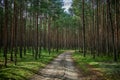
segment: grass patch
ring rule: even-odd
[[[87,75],[88,75],[92,72],[89,71],[95,71],[100,73],[98,74],[102,76],[107,80],[119,80],[120,78],[120,62],[118,62],[116,63],[112,61],[112,58],[108,57],[104,56],[106,57],[96,57],[94,60],[93,57],[90,55],[85,56],[87,57],[83,57],[82,53],[75,52],[73,55],[73,58],[76,63],[78,67],[80,67],[81,70],[82,68],[83,73]]]
[[[50,56],[46,51],[42,51],[41,58],[36,60],[34,58],[32,55],[33,54],[29,51],[27,51],[26,57],[25,55],[22,59],[18,57],[17,65],[14,65],[14,62],[8,62],[8,66],[7,68],[3,67],[0,69],[0,80],[26,80],[28,79],[33,75],[39,71],[39,69],[45,67],[46,63],[47,64],[52,60],[58,55],[64,51],[60,51],[59,53],[53,52],[52,52]],[[0,57],[0,61],[3,61],[3,58]],[[3,62],[0,63],[2,66],[3,64]],[[9,54],[8,55],[9,57]]]

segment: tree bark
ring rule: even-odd
[[[111,9],[110,5],[111,7],[110,0],[107,0],[108,10],[110,23],[111,31],[112,37],[112,41],[113,51],[113,55],[114,61],[117,61],[117,57],[115,45],[115,40],[114,29],[113,24],[111,11]]]
[[[85,47],[85,23],[84,10],[84,2],[85,4],[84,0],[82,0],[82,18],[83,24],[82,22],[83,32],[83,52],[84,58],[86,56]]]
[[[8,37],[7,33],[8,31],[7,27],[8,29],[8,0],[5,0],[5,15],[4,26],[3,30],[4,36],[4,52],[5,64],[4,62],[5,66],[6,68],[7,66],[7,52],[8,44],[7,43]]]

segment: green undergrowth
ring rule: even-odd
[[[95,71],[100,73],[98,74],[102,76],[107,80],[119,80],[120,78],[120,62],[115,62],[111,61],[114,60],[110,57],[103,56],[105,57],[101,56],[103,57],[97,57],[94,59],[93,60],[93,56],[89,55],[85,55],[87,56],[85,57],[84,58],[82,53],[75,52],[73,55],[73,58],[77,66],[81,69],[82,69],[83,73],[87,75],[88,74],[89,76],[90,72],[91,71]]]
[[[10,62],[8,59],[8,65],[6,69],[4,66],[0,68],[0,80],[26,80],[30,78],[32,78],[30,77],[39,71],[39,69],[40,69],[44,67],[45,67],[46,63],[47,64],[52,60],[58,55],[64,51],[57,52],[59,53],[53,52],[51,52],[50,56],[47,51],[42,51],[41,57],[38,59],[36,61],[34,57],[33,57],[31,52],[29,51],[28,50],[26,56],[22,56],[24,57],[22,59],[18,57],[17,60],[17,65],[14,65],[14,62]],[[3,65],[3,61],[2,63],[3,58],[1,56],[0,59],[0,66]],[[9,57],[9,54],[8,55]]]

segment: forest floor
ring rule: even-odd
[[[49,64],[43,69],[42,69],[29,80],[104,80],[100,78],[95,74],[91,73],[91,74],[88,78],[88,76],[86,77],[81,70],[76,67],[75,66],[74,62],[72,58],[72,53],[74,52],[70,51],[68,51],[64,52],[63,54],[61,54]]]
[[[83,77],[87,78],[84,80],[120,80],[120,62],[114,62],[112,58],[113,57],[103,56],[96,56],[96,58],[92,58],[94,57],[88,53],[87,54],[85,58],[82,53],[77,51],[76,52],[75,51],[73,55],[72,53],[72,57],[75,63],[76,67],[78,67],[79,71],[79,72],[83,74]]]

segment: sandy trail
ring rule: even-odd
[[[72,55],[71,56],[72,52],[68,51],[70,52],[65,52],[62,54],[61,54],[53,61],[43,69],[38,72],[38,74],[34,75],[31,80],[82,80],[78,77],[78,73],[76,69],[73,64]]]

